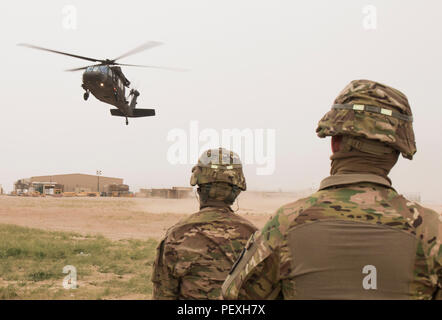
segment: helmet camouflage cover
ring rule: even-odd
[[[236,186],[242,191],[246,191],[246,184],[241,162],[237,154],[224,148],[219,148],[217,149],[210,149],[204,152],[200,157],[197,165],[193,167],[190,183],[192,186],[218,182],[224,182]]]
[[[348,84],[336,99],[332,108],[320,121],[316,130],[318,136],[321,138],[328,136],[343,135],[347,135],[379,141],[402,153],[403,157],[411,160],[416,152],[416,146],[412,123],[413,119],[411,109],[406,96],[398,90],[376,82],[367,80],[355,80]]]

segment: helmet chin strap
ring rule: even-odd
[[[196,189],[194,191],[195,198],[197,201],[199,205],[200,203],[200,198]]]
[[[339,149],[343,151],[350,151],[354,149],[367,153],[380,156],[394,153],[395,151],[394,149],[379,141],[375,141],[353,136],[346,135],[342,137],[342,141],[339,144]]]

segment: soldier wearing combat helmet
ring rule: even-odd
[[[235,299],[427,299],[441,298],[442,274],[441,219],[439,214],[406,199],[394,190],[388,175],[400,155],[411,160],[416,151],[411,109],[406,96],[397,90],[373,81],[357,80],[350,83],[336,99],[332,108],[320,121],[317,130],[318,137],[332,136],[331,176],[322,181],[318,192],[308,197],[286,205],[279,209],[262,230],[250,238],[241,259],[235,264],[223,286],[224,298]]]
[[[233,264],[239,256],[246,242],[256,229],[251,223],[234,213],[230,207],[241,192],[246,190],[246,183],[238,155],[222,148],[205,151],[201,156],[197,165],[192,169],[191,186],[197,185],[200,203],[200,211],[186,218],[169,229],[157,249],[157,254],[153,270],[153,299],[221,299],[221,286]]]

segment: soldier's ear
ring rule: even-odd
[[[331,139],[331,148],[333,153],[340,151],[342,139],[343,138],[342,135],[337,135],[339,136],[332,136]]]

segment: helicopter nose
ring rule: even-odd
[[[103,74],[99,72],[90,71],[83,73],[83,81],[86,82],[101,82],[105,80]]]

